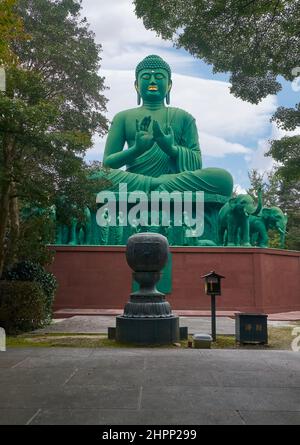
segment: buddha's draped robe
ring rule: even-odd
[[[188,113],[183,110],[175,108],[168,108],[166,122],[166,127],[168,124],[172,127],[174,134],[175,144],[178,150],[178,155],[174,158],[169,157],[156,143],[148,150],[128,164],[126,171],[117,169],[110,169],[107,174],[107,179],[111,181],[112,185],[111,190],[118,190],[118,183],[126,183],[128,191],[140,190],[147,192],[153,189],[151,182],[153,178],[161,178],[161,183],[157,190],[178,191],[196,191],[198,190],[230,196],[232,189],[232,180],[231,175],[224,170],[215,168],[201,169],[202,162],[197,130],[195,119]],[[163,132],[166,129],[162,127]]]

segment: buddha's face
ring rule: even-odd
[[[143,100],[148,101],[159,102],[163,101],[166,96],[168,92],[171,88],[172,84],[171,80],[169,80],[168,72],[163,69],[144,69],[139,72],[137,81],[134,85],[141,96]]]

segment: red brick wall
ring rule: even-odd
[[[205,248],[179,247],[170,249],[173,255],[172,284],[172,293],[167,297],[173,309],[198,310],[210,309],[210,298],[204,294],[204,285],[201,276],[213,269],[226,277],[222,283],[222,296],[217,297],[217,310],[226,310],[280,312],[300,310],[300,252],[280,250],[251,248]],[[126,262],[125,255],[125,247],[85,247],[55,247],[56,254],[54,262],[50,269],[57,277],[59,284],[55,305],[55,309],[77,308],[84,309],[115,309],[122,308],[128,299],[131,289],[131,271]]]

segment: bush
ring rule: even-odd
[[[31,208],[26,207],[21,209],[20,227],[20,231],[18,239],[16,257],[21,261],[29,260],[34,263],[37,263],[44,266],[52,263],[54,253],[48,247],[48,245],[54,243],[55,239],[55,224],[53,220],[53,215],[50,214],[50,210]],[[7,264],[11,264],[10,260]]]
[[[52,273],[48,272],[40,265],[36,263],[29,261],[23,261],[16,264],[11,268],[6,271],[3,275],[3,279],[9,281],[26,281],[35,282],[40,285],[44,293],[44,302],[46,310],[48,321],[50,321],[52,317],[52,308],[54,299],[55,291],[57,287],[57,282],[55,277]]]
[[[11,282],[7,281],[0,281],[0,326],[4,328],[8,334],[15,334],[21,331],[26,331],[35,329],[39,327],[43,326],[44,321],[47,317],[47,313],[45,305],[45,296],[40,286],[34,282],[15,281]]]

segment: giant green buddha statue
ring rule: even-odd
[[[210,168],[202,169],[202,162],[195,119],[187,112],[181,109],[168,106],[170,102],[170,92],[172,87],[171,72],[170,66],[160,57],[156,55],[149,55],[137,65],[135,84],[138,100],[138,107],[120,112],[114,117],[108,134],[103,161],[103,165],[108,168],[104,174],[111,183],[111,190],[117,190],[119,183],[126,183],[128,191],[138,190],[148,192],[154,190],[179,191],[204,191],[208,193],[229,197],[232,193],[233,183],[232,177],[227,171],[217,168]],[[126,170],[121,169],[125,166]]]

